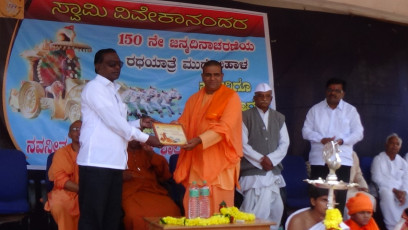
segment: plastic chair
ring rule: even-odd
[[[305,160],[302,156],[291,155],[287,155],[282,162],[283,167],[282,176],[284,177],[286,185],[286,208],[290,211],[297,210],[301,208],[310,207],[310,201],[308,193],[308,183],[302,181],[308,178]]]
[[[49,179],[48,172],[52,163],[53,155],[54,157],[54,152],[50,154],[49,154],[47,158],[45,174],[45,180],[42,180],[41,183],[41,201],[44,205],[45,204],[48,198],[47,194],[52,190],[54,185],[53,181],[50,181]]]
[[[371,166],[373,159],[373,157],[371,156],[364,156],[359,158],[360,162],[360,167],[364,177],[368,185],[371,181]]]
[[[369,187],[369,191],[374,197],[379,198],[378,191],[378,187],[371,179],[371,165],[374,158],[375,157],[369,156],[359,157],[360,161],[360,168],[363,174],[363,176],[367,183]]]
[[[54,152],[50,154],[49,154],[47,158],[46,168],[45,173],[45,179],[46,180],[42,181],[41,195],[43,204],[45,204],[48,198],[48,193],[52,190],[54,186],[54,182],[49,180],[48,172],[52,163],[53,158],[55,153]],[[57,225],[54,220],[50,212],[46,212],[47,225],[48,229],[57,229]]]
[[[1,182],[0,191],[0,226],[9,223],[17,223],[22,227],[28,229],[30,228],[30,215],[31,207],[35,207],[35,192],[34,183],[29,183],[26,158],[22,151],[11,149],[0,149],[0,184]]]

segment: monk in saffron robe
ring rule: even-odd
[[[144,145],[137,141],[130,141],[128,145],[128,169],[123,172],[123,178],[122,205],[124,212],[124,226],[126,230],[138,230],[149,229],[143,218],[148,217],[179,216],[181,215],[179,207],[175,203],[170,197],[167,190],[160,184],[167,182],[172,176],[166,159],[162,156],[155,153],[150,146]]]
[[[79,212],[78,195],[79,170],[76,162],[77,156],[80,146],[79,142],[80,130],[82,122],[78,120],[72,123],[69,129],[68,137],[72,139],[72,143],[62,148],[58,149],[55,153],[48,173],[50,181],[54,181],[54,187],[48,194],[48,199],[45,205],[44,209],[50,211],[57,225],[59,230],[74,230],[78,229]]]
[[[202,185],[205,180],[210,188],[210,213],[219,212],[219,205],[224,200],[227,206],[234,206],[234,192],[235,188],[238,184],[238,179],[240,167],[240,160],[243,155],[242,148],[242,115],[241,102],[237,93],[222,84],[223,76],[221,64],[217,61],[212,60],[207,62],[203,65],[202,79],[206,86],[194,94],[187,100],[183,113],[177,122],[183,125],[188,142],[181,150],[174,175],[175,182],[184,184],[187,191],[182,202],[186,213],[188,213],[188,187],[195,181],[198,185]]]
[[[350,218],[344,222],[350,227],[350,230],[380,230],[372,216],[373,212],[373,204],[369,196],[363,193],[359,192],[353,197],[348,200],[346,204],[348,211],[349,216],[350,214]]]

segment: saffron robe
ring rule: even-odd
[[[74,230],[78,229],[79,211],[78,194],[64,189],[65,184],[68,180],[78,184],[79,180],[79,170],[76,161],[77,155],[78,153],[73,150],[71,144],[70,144],[62,148],[58,149],[55,153],[48,173],[50,181],[54,181],[54,187],[48,194],[48,199],[45,205],[44,210],[50,211],[57,225],[59,230]]]
[[[124,212],[124,225],[126,230],[131,230],[148,229],[148,226],[143,219],[145,217],[151,217],[155,216],[159,217],[168,216],[179,216],[181,215],[179,207],[175,204],[168,194],[168,192],[164,187],[159,184],[159,181],[165,181],[171,178],[171,175],[167,161],[164,157],[153,152],[148,152],[142,149],[132,150],[128,149],[128,168],[126,171],[131,173],[133,177],[129,180],[124,180],[123,184],[122,199],[122,205]]]
[[[350,230],[379,230],[379,228],[374,219],[372,218],[371,218],[368,224],[362,227],[361,227],[355,222],[351,219],[346,220],[345,223],[346,224],[350,227]]]
[[[211,95],[205,93],[205,87],[190,97],[186,103],[183,113],[178,121],[183,125],[188,140],[199,136],[202,140],[202,144],[198,145],[192,150],[189,151],[181,150],[174,175],[174,178],[177,183],[182,183],[187,190],[184,197],[184,204],[185,212],[188,213],[188,186],[195,180],[199,186],[205,181],[210,188],[210,210],[211,214],[218,211],[219,204],[224,200],[228,206],[233,206],[234,193],[235,187],[238,183],[238,179],[240,166],[240,159],[243,155],[242,148],[242,111],[240,98],[236,92],[223,85]]]

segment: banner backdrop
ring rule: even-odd
[[[273,74],[266,14],[260,13],[196,5],[164,2],[93,1],[63,1],[33,0],[25,15],[15,39],[9,59],[3,89],[3,104],[8,131],[16,147],[26,153],[28,163],[35,166],[45,166],[47,155],[70,142],[67,134],[69,125],[80,117],[80,94],[84,85],[95,76],[93,61],[95,52],[103,48],[114,48],[124,63],[118,82],[122,85],[120,92],[123,100],[129,107],[129,120],[136,119],[143,115],[149,115],[162,122],[169,122],[177,119],[183,110],[186,100],[203,86],[200,74],[202,64],[208,60],[214,59],[222,62],[224,75],[224,84],[238,92],[241,98],[243,110],[253,107],[253,90],[258,83],[267,82],[273,87]],[[166,146],[156,151],[167,158],[179,151],[178,147]]]

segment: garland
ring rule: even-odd
[[[222,214],[226,216],[230,216],[232,217],[236,220],[252,221],[256,219],[255,214],[251,213],[246,213],[241,211],[236,207],[224,207],[220,208],[221,215]]]
[[[327,209],[324,221],[324,226],[325,224],[326,229],[331,230],[335,229],[336,230],[341,230],[340,226],[339,228],[341,221],[342,223],[342,216],[339,210],[340,209],[334,208],[336,209]]]
[[[185,217],[176,218],[176,217],[167,216],[160,219],[160,222],[163,224],[173,225],[190,226],[201,226],[216,225],[233,223],[235,220],[252,221],[256,218],[254,214],[250,213],[241,212],[237,207],[220,207],[220,213],[214,215],[208,218],[204,218],[196,217],[198,218],[189,219]]]
[[[193,226],[204,226],[213,225],[226,224],[230,223],[230,218],[225,216],[217,214],[219,215],[214,215],[209,218],[199,218],[201,217],[190,219],[183,217],[179,218],[168,216],[160,219],[161,223],[169,225]]]

